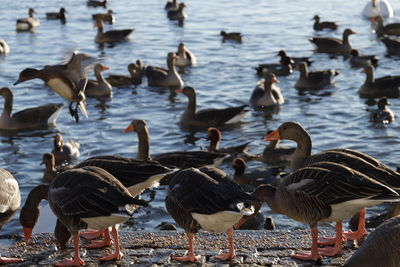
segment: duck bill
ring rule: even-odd
[[[122,131],[125,133],[135,131],[135,128],[133,124],[131,124],[124,130]]]
[[[24,227],[23,226],[24,238],[25,243],[29,243],[28,242],[32,235],[32,228]]]
[[[22,82],[19,78],[13,85],[16,85]]]
[[[278,130],[276,130],[272,132],[266,136],[264,138],[265,141],[269,141],[278,140],[280,139],[280,135]]]

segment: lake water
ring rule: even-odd
[[[366,77],[357,69],[352,69],[342,57],[332,58],[325,54],[315,54],[312,45],[307,39],[317,34],[313,31],[311,18],[317,13],[323,20],[336,21],[340,26],[337,31],[318,33],[322,35],[341,37],[343,30],[348,27],[359,33],[350,37],[351,44],[365,54],[377,54],[380,58],[377,77],[391,74],[400,75],[399,64],[395,58],[385,56],[386,50],[371,31],[370,22],[359,15],[367,0],[340,1],[284,0],[256,1],[247,0],[237,1],[187,1],[186,12],[188,16],[183,28],[167,19],[164,9],[165,0],[132,1],[126,0],[110,0],[109,6],[116,14],[116,22],[113,26],[106,25],[106,29],[135,28],[130,40],[111,48],[100,49],[94,41],[97,29],[92,26],[91,14],[107,11],[101,8],[88,8],[85,0],[57,1],[18,1],[2,0],[0,37],[7,41],[11,49],[10,55],[0,57],[0,85],[11,87],[14,92],[14,111],[43,104],[65,102],[57,94],[43,84],[42,80],[32,80],[13,87],[20,71],[28,67],[40,68],[61,62],[67,52],[76,50],[95,56],[104,56],[104,64],[111,68],[103,74],[127,74],[127,65],[139,59],[146,64],[165,66],[167,53],[176,50],[179,43],[183,41],[198,59],[198,65],[190,69],[183,77],[185,84],[196,88],[198,95],[198,108],[220,108],[248,103],[250,95],[258,80],[254,68],[258,63],[278,62],[277,52],[283,48],[292,56],[312,56],[313,64],[311,69],[336,68],[342,73],[336,78],[336,85],[315,93],[300,94],[293,86],[298,77],[297,72],[280,80],[279,85],[287,102],[274,112],[251,111],[238,126],[223,131],[222,147],[252,141],[249,147],[250,153],[262,153],[266,143],[262,139],[266,132],[289,120],[301,123],[311,134],[315,152],[330,148],[345,147],[359,150],[375,157],[393,168],[398,165],[400,137],[398,120],[389,125],[374,125],[369,122],[369,108],[364,99],[359,98],[357,91]],[[187,99],[182,95],[171,97],[168,91],[148,87],[145,80],[137,89],[114,89],[114,96],[110,99],[87,99],[88,118],[75,123],[65,106],[58,120],[57,127],[53,129],[12,134],[5,132],[0,133],[0,147],[1,167],[13,172],[20,185],[23,204],[29,191],[42,182],[43,166],[39,166],[43,153],[52,151],[52,142],[56,132],[61,132],[66,140],[71,138],[81,144],[81,159],[100,154],[115,154],[134,157],[137,149],[137,138],[135,134],[125,134],[121,131],[134,119],[143,119],[147,121],[151,136],[151,154],[177,150],[196,150],[207,147],[206,132],[191,133],[178,127],[179,118],[187,104]],[[162,221],[173,222],[164,209],[165,188],[161,187],[154,191],[155,197],[149,209],[141,209],[129,226],[139,229],[151,230]],[[16,18],[27,17],[28,7],[34,7],[41,22],[35,33],[16,33],[15,28]],[[243,32],[243,44],[222,43],[219,34],[221,30]],[[46,21],[44,12],[56,12],[63,6],[69,12],[67,22],[64,26],[58,21]],[[17,214],[3,229],[2,234],[22,233]],[[306,227],[282,216],[273,215],[279,228]],[[393,98],[391,109],[399,114],[400,101]],[[391,1],[396,14],[400,14],[400,3]],[[250,167],[263,167],[261,162],[251,162]],[[221,167],[230,172],[229,163]],[[271,215],[266,206],[263,211],[267,215]],[[144,198],[149,200],[150,194],[146,193]],[[285,145],[295,145],[284,141]],[[391,22],[400,20],[396,17]]]

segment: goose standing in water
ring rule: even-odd
[[[374,98],[378,97],[397,98],[400,96],[400,75],[392,76],[386,76],[378,78],[375,78],[375,71],[374,67],[370,65],[364,68],[361,72],[366,73],[366,79],[364,83],[359,90],[359,94],[361,98]]]
[[[106,171],[97,167],[85,167],[66,171],[58,175],[51,183],[48,194],[48,200],[51,208],[60,221],[65,225],[73,236],[74,246],[74,259],[56,263],[58,265],[83,265],[84,261],[80,258],[79,251],[79,230],[84,229],[91,229],[102,230],[112,226],[112,234],[116,248],[114,253],[104,256],[100,260],[122,259],[123,255],[121,249],[118,233],[115,225],[127,221],[139,206],[148,206],[146,202],[134,198],[129,192],[116,178]]]
[[[309,41],[313,43],[316,47],[318,52],[325,53],[332,53],[337,54],[335,53],[344,54],[349,54],[352,48],[350,43],[349,40],[349,36],[357,33],[353,31],[352,30],[348,28],[344,30],[342,40],[336,38],[330,37],[314,37],[309,39]]]
[[[0,189],[1,187],[0,196],[0,229],[9,221],[10,221],[12,217],[19,208],[21,199],[20,192],[18,184],[16,180],[11,173],[4,169],[0,169]],[[0,263],[4,264],[11,263],[18,263],[24,260],[20,258],[9,258],[0,256]]]
[[[280,82],[276,78],[275,74],[271,73],[267,73],[264,79],[260,80],[257,84],[256,88],[254,89],[250,98],[250,104],[255,107],[265,107],[277,105],[286,103],[285,101],[279,87],[274,84]]]
[[[27,18],[18,19],[16,23],[16,30],[19,31],[29,31],[33,32],[37,26],[39,26],[40,23],[38,19],[32,16],[35,14],[37,14],[36,10],[32,8],[29,8],[29,17]]]
[[[28,108],[12,114],[13,102],[13,94],[10,88],[4,87],[0,89],[0,95],[4,97],[4,106],[3,111],[0,118],[0,129],[7,130],[29,130],[41,128],[47,128],[50,126],[56,126],[56,121],[63,106],[63,104],[48,104],[36,107]]]
[[[235,256],[232,226],[240,220],[242,216],[253,214],[254,210],[253,201],[258,199],[244,192],[237,183],[228,178],[223,171],[213,168],[205,168],[197,169],[191,168],[179,172],[173,177],[169,185],[169,190],[165,200],[167,210],[174,220],[184,229],[188,239],[188,252],[186,256],[180,257],[173,256],[171,259],[185,262],[195,262],[199,260],[199,257],[195,255],[194,242],[196,233],[201,229],[208,231],[217,232],[227,231],[229,245],[229,249],[228,253],[221,253],[213,258],[221,260],[232,260]]]
[[[196,93],[194,87],[187,86],[175,92],[182,93],[187,96],[188,100],[188,105],[185,111],[181,116],[180,122],[182,126],[187,127],[213,127],[220,126],[225,124],[238,123],[245,115],[247,111],[243,109],[248,105],[243,105],[235,107],[226,108],[220,109],[207,109],[199,111],[196,111]]]
[[[80,144],[76,142],[71,141],[66,143],[64,143],[64,139],[60,133],[56,133],[53,143],[54,144],[52,152],[51,152],[54,156],[56,165],[59,165],[65,161],[69,161],[73,159],[77,159],[80,155]]]
[[[387,98],[383,97],[384,98],[379,99],[377,104],[378,108],[377,109],[372,111],[370,116],[370,120],[371,122],[380,123],[390,123],[395,119],[395,115],[393,111],[388,107],[386,106],[391,105]]]
[[[88,97],[112,97],[112,87],[110,83],[104,78],[101,72],[110,68],[102,64],[96,64],[94,68],[94,70],[95,76],[97,80],[96,81],[90,80],[88,80],[85,91],[85,95]]]
[[[167,56],[167,65],[168,69],[152,66],[147,66],[144,71],[148,81],[148,86],[163,87],[183,88],[184,83],[181,77],[176,70],[175,66],[177,57],[174,53],[170,52]]]
[[[366,4],[362,11],[362,15],[367,18],[371,18],[379,15],[383,17],[393,17],[394,14],[393,9],[390,4],[388,0],[372,0]]]
[[[86,109],[86,98],[84,92],[87,81],[87,72],[97,60],[97,59],[86,54],[74,52],[68,62],[64,64],[54,65],[46,65],[43,69],[37,70],[39,69],[30,68],[24,69],[19,75],[19,79],[13,84],[16,85],[25,81],[38,78],[42,80],[54,91],[62,97],[70,101],[69,110],[72,117],[74,117],[77,122],[79,121],[78,108],[79,108],[86,118],[88,115]],[[76,106],[73,110],[72,106],[73,102],[76,102]]]

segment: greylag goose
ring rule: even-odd
[[[392,76],[386,76],[378,78],[375,78],[375,71],[374,67],[370,65],[366,67],[361,71],[366,74],[366,79],[364,83],[359,90],[359,94],[361,98],[374,98],[379,97],[398,98],[400,95],[400,75]]]
[[[107,0],[100,1],[96,0],[88,0],[87,2],[87,6],[94,7],[101,7],[106,8],[107,6]]]
[[[312,240],[311,253],[301,253],[290,255],[292,257],[304,260],[308,260],[317,261],[321,259],[321,255],[331,256],[341,254],[342,248],[342,220],[351,216],[359,210],[385,202],[396,201],[400,201],[400,197],[394,190],[362,173],[347,167],[343,165],[331,162],[317,162],[309,166],[299,169],[287,176],[281,183],[278,188],[268,185],[263,185],[258,188],[254,194],[257,197],[262,201],[268,204],[272,211],[286,215],[295,220],[308,224],[311,228]],[[336,239],[334,248],[318,248],[318,231],[317,226],[319,222],[330,222],[332,221],[336,222]]]
[[[393,17],[394,11],[393,13],[393,9],[390,4],[387,0],[371,0],[371,2],[368,2],[364,8],[363,9],[361,14],[365,17],[367,18],[371,18],[379,15],[383,17]]]
[[[13,94],[10,88],[4,87],[0,89],[0,94],[4,99],[4,106],[3,111],[0,118],[0,129],[7,130],[17,130],[21,131],[26,130],[30,130],[40,128],[46,128],[50,126],[54,127],[59,114],[64,104],[48,104],[36,107],[28,108],[12,114],[13,102]]]
[[[181,116],[180,122],[182,126],[187,127],[211,127],[220,126],[226,124],[236,123],[240,121],[245,115],[247,111],[243,109],[248,105],[243,105],[235,107],[226,108],[220,109],[207,109],[199,111],[196,111],[196,93],[193,87],[187,86],[175,92],[182,93],[187,96],[188,100],[188,105],[185,111]]]
[[[37,26],[39,26],[40,23],[38,19],[33,16],[33,15],[37,13],[35,9],[31,8],[29,8],[28,14],[29,12],[29,17],[27,18],[18,19],[16,23],[16,30],[19,31],[34,31]]]
[[[186,6],[184,3],[180,3],[178,4],[178,8],[177,10],[173,10],[171,9],[167,11],[167,17],[171,20],[176,20],[180,21],[181,24],[183,21],[187,16],[183,10]]]
[[[309,67],[311,65],[313,61],[309,58],[311,57],[289,57],[284,50],[280,50],[277,55],[281,57],[280,61],[281,65],[286,59],[288,56],[292,61],[292,67],[296,68],[300,62],[306,62]]]
[[[400,246],[400,216],[397,216],[386,221],[371,233],[362,244],[346,262],[343,267],[373,267],[377,266],[394,267],[399,266],[400,258],[400,254],[398,249]]]
[[[179,4],[180,4],[177,0],[173,0],[171,1],[167,1],[167,3],[165,5],[164,9],[167,11],[173,10],[177,10],[179,8]]]
[[[400,23],[392,23],[384,25],[382,16],[377,16],[370,19],[372,23],[375,23],[375,32],[377,35],[377,36],[381,37],[385,35],[393,35],[400,36]]]
[[[6,54],[10,52],[10,50],[9,46],[5,40],[1,39],[0,40],[0,54]]]
[[[222,37],[222,42],[228,41],[232,41],[240,43],[242,43],[242,34],[239,32],[230,32],[228,33],[224,31],[221,31],[220,34]]]
[[[320,22],[320,17],[317,15],[316,14],[313,18],[314,22],[313,27],[314,30],[320,31],[326,29],[336,30],[338,27],[338,26],[335,22],[325,21]]]
[[[384,98],[379,99],[377,104],[378,108],[377,109],[372,111],[370,117],[370,121],[377,123],[390,123],[395,119],[395,115],[393,111],[388,107],[386,106],[391,105],[387,98],[383,97]]]
[[[101,72],[110,68],[106,66],[99,63],[95,65],[94,70],[96,81],[90,80],[88,80],[86,87],[85,92],[84,92],[87,97],[112,97],[112,87],[110,83],[104,78]]]
[[[53,149],[51,153],[54,155],[56,165],[59,165],[65,161],[69,161],[73,159],[77,159],[80,155],[80,144],[71,140],[69,141],[71,142],[64,143],[64,139],[60,133],[56,133],[53,143]]]
[[[293,154],[290,166],[292,171],[293,171],[316,162],[326,161],[339,163],[358,171],[382,183],[391,187],[400,192],[400,174],[394,171],[376,159],[363,153],[353,150],[340,148],[328,150],[315,154],[311,154],[312,144],[311,138],[307,131],[299,124],[294,122],[285,122],[278,127],[278,129],[267,135],[264,139],[270,141],[272,140],[283,139],[295,141],[297,144],[296,150]],[[346,233],[346,236],[351,239],[359,239],[365,236],[365,210],[360,211],[360,223],[357,232],[351,233]]]
[[[148,81],[148,86],[153,86],[182,88],[184,84],[182,79],[178,73],[175,69],[176,57],[175,53],[170,52],[167,56],[167,65],[168,69],[152,66],[147,66],[144,71]]]
[[[352,67],[362,67],[364,68],[370,65],[372,65],[375,67],[376,67],[378,63],[379,57],[378,57],[374,55],[361,55],[359,51],[356,49],[352,49],[350,53],[351,55],[351,57],[349,61]]]
[[[299,78],[296,82],[295,86],[297,89],[304,90],[310,89],[313,90],[320,89],[333,83],[332,79],[336,76],[339,75],[339,71],[331,69],[327,70],[309,71],[308,70],[307,65],[304,61],[298,65],[300,74]]]
[[[100,19],[96,20],[95,26],[99,28],[95,37],[95,42],[99,44],[110,43],[121,42],[127,40],[128,36],[129,35],[135,30],[133,29],[112,30],[104,32],[103,33],[104,25],[103,20]]]
[[[57,217],[68,229],[73,236],[74,246],[74,258],[63,262],[55,263],[58,265],[83,265],[84,261],[80,258],[79,251],[79,230],[84,229],[89,229],[102,230],[112,226],[112,233],[116,246],[115,252],[105,256],[99,260],[121,259],[123,255],[121,249],[117,230],[115,225],[127,221],[139,205],[146,206],[149,204],[141,200],[134,198],[129,192],[116,178],[106,171],[100,168],[91,166],[69,170],[62,173],[55,177],[50,186],[48,196],[49,205]]]
[[[11,173],[4,169],[0,169],[0,188],[3,188],[0,192],[0,228],[8,222],[19,208],[21,199],[20,192],[18,184],[16,180]],[[0,263],[4,264],[11,263],[18,263],[24,260],[20,258],[8,258],[0,256]]]
[[[87,81],[87,71],[98,60],[86,54],[74,52],[68,62],[64,64],[50,66],[46,65],[43,69],[37,70],[39,69],[30,68],[24,69],[19,75],[19,79],[13,84],[16,85],[25,81],[37,78],[42,80],[54,91],[62,97],[70,101],[69,110],[71,115],[78,123],[79,119],[77,109],[79,108],[86,118],[88,117],[84,92]],[[75,109],[72,108],[72,103],[77,102]]]
[[[344,30],[343,35],[343,39],[341,40],[336,38],[330,37],[314,37],[309,39],[316,47],[318,52],[325,53],[332,53],[349,54],[352,48],[349,42],[349,36],[352,34],[356,34],[355,32],[348,28]]]
[[[101,13],[93,14],[92,17],[93,20],[101,20],[106,23],[113,24],[115,21],[114,13],[113,10],[110,9],[106,12],[108,13]]]
[[[212,168],[205,168],[197,169],[191,168],[179,172],[173,177],[169,185],[169,190],[165,200],[167,210],[174,220],[184,229],[189,241],[187,255],[182,257],[171,256],[172,260],[196,262],[199,258],[195,255],[194,246],[194,239],[197,232],[201,229],[208,231],[217,232],[227,231],[229,243],[229,252],[220,254],[214,257],[220,260],[232,260],[235,256],[232,226],[239,221],[243,215],[249,215],[253,214],[254,210],[252,203],[256,198],[244,192],[237,183],[228,178],[224,172],[220,170]]]
[[[233,155],[237,156],[238,154],[242,154],[247,155],[246,151],[248,146],[249,142],[236,146],[232,147],[221,148],[219,147],[221,140],[221,135],[222,135],[220,130],[214,127],[210,127],[207,131],[208,138],[210,142],[208,149],[209,152],[220,152],[230,154],[231,156]]]
[[[184,68],[187,66],[192,66],[196,65],[197,61],[195,56],[194,55],[184,44],[185,43],[180,43],[178,47],[176,62],[176,66],[182,71],[180,72],[184,72]]]
[[[42,159],[41,165],[44,164],[45,166],[45,168],[43,176],[43,180],[48,183],[50,183],[56,175],[57,175],[62,171],[66,170],[69,166],[57,166],[56,168],[55,158],[53,154],[51,153],[44,153]]]
[[[182,168],[194,167],[211,166],[217,166],[221,164],[223,160],[229,156],[228,154],[220,152],[196,151],[177,151],[173,152],[169,152],[156,155],[152,159],[166,166],[170,166]],[[150,144],[149,138],[150,139],[147,125],[144,120],[133,120],[129,125],[123,132],[130,132],[134,131],[137,133],[138,141],[138,151],[135,159],[142,160],[150,160],[149,150]]]
[[[387,50],[387,53],[390,55],[400,55],[400,41],[398,38],[384,37],[380,39],[385,45]]]
[[[59,12],[50,12],[46,13],[46,19],[51,20],[60,20],[64,25],[66,22],[66,17],[67,19],[66,13],[68,13],[64,7],[62,7]]]
[[[267,73],[263,79],[258,82],[256,87],[253,91],[249,101],[252,106],[257,107],[265,107],[277,105],[286,103],[285,101],[279,87],[274,84],[280,82],[276,78],[275,74],[271,73]]]
[[[262,155],[262,161],[266,163],[273,166],[275,165],[286,164],[290,162],[294,152],[296,148],[292,147],[284,147],[280,146],[278,147],[280,140],[271,140],[267,146],[265,148]],[[267,132],[271,134],[272,131]]]
[[[280,60],[280,63],[276,63],[260,64],[255,68],[259,76],[263,76],[268,73],[272,73],[278,76],[287,76],[291,74],[292,72],[292,66],[293,60],[289,57],[287,56]]]

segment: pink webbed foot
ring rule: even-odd
[[[3,264],[12,263],[17,263],[22,262],[25,260],[21,258],[14,258],[0,257],[0,263],[5,263]]]
[[[366,234],[366,230],[364,228],[364,230],[353,232],[352,231],[346,232],[343,233],[344,236],[349,240],[358,240],[364,238]]]
[[[195,262],[199,261],[200,257],[201,256],[191,255],[185,255],[187,256],[177,257],[171,256],[171,260],[175,260],[183,262]]]
[[[117,253],[108,254],[100,258],[100,261],[117,260],[118,260],[122,259],[123,255],[124,254],[120,251]]]
[[[232,260],[236,256],[235,253],[231,253],[227,252],[229,253],[221,253],[218,255],[214,256],[215,259],[218,259],[224,261]]]
[[[90,242],[92,243],[88,245],[85,247],[89,249],[93,248],[97,248],[108,247],[112,245],[113,241],[110,239],[108,240],[97,240]]]
[[[80,258],[78,259],[66,259],[63,261],[54,263],[55,266],[82,266],[86,263],[81,259]]]
[[[319,245],[334,245],[336,242],[336,237],[325,237],[321,238],[318,242]],[[343,233],[342,238],[342,242],[345,242],[347,239],[345,235]]]
[[[342,249],[340,246],[339,248],[333,247],[329,247],[325,248],[319,248],[318,251],[320,255],[326,256],[330,256],[341,255],[342,253]]]
[[[291,256],[292,258],[296,258],[298,259],[310,261],[311,260],[316,262],[322,259],[321,255],[317,254],[313,255],[310,253],[300,253],[296,254],[292,254]]]
[[[98,238],[103,235],[103,230],[86,230],[78,235],[80,235],[80,237],[86,238],[84,239],[89,239],[89,240]]]

